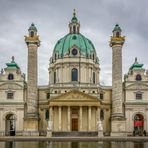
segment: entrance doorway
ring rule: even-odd
[[[134,118],[134,135],[141,135],[142,136],[143,135],[144,125],[144,120],[143,115],[140,114],[136,114]]]
[[[71,118],[72,116],[71,123],[71,130],[74,131],[78,131],[78,108],[72,108],[72,114]]]
[[[72,119],[72,131],[78,131],[78,120],[79,119],[76,118]]]
[[[15,124],[16,120],[14,114],[8,114],[6,117],[6,135],[9,136],[15,136]]]

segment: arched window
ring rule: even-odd
[[[143,80],[142,79],[141,75],[139,74],[136,75],[136,80],[139,81]]]
[[[47,93],[46,96],[47,99],[50,99],[50,93]]]
[[[34,32],[32,30],[30,33],[31,37],[34,37]]]
[[[54,85],[56,82],[56,72],[54,72]]]
[[[71,72],[72,81],[78,81],[78,70],[75,68],[73,68]]]
[[[8,114],[6,117],[6,121],[5,119],[6,123],[5,126],[6,124],[6,135],[9,136],[15,136],[16,120],[16,119],[14,115],[15,114]]]
[[[116,37],[119,37],[120,35],[120,33],[118,32],[116,32]]]
[[[100,111],[100,120],[104,120],[104,112],[102,108]]]
[[[104,97],[103,93],[100,93],[100,99],[103,100],[104,98]]]
[[[95,59],[95,55],[93,53],[93,61]]]
[[[46,110],[45,115],[45,119],[48,120],[49,120],[49,110]]]
[[[8,76],[8,80],[13,80],[14,78],[13,74],[10,73]]]
[[[93,72],[93,82],[95,85],[95,78],[96,80],[95,76],[95,72]]]
[[[76,33],[76,26],[73,26],[73,33]]]
[[[144,119],[143,115],[138,113],[138,115],[137,113],[134,117],[134,134],[139,135],[141,133],[143,133],[144,123]]]

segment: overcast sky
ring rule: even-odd
[[[144,64],[144,68],[148,69],[148,0],[79,0],[0,0],[0,68],[6,67],[5,63],[11,61],[11,56],[15,56],[15,60],[20,66],[23,73],[27,74],[27,49],[26,45],[24,41],[24,35],[28,35],[28,29],[31,23],[34,22],[38,30],[38,34],[40,35],[41,45],[38,50],[38,62],[39,70],[38,79],[40,85],[44,85],[48,84],[48,72],[49,60],[52,54],[53,49],[57,41],[61,38],[68,33],[68,24],[71,19],[74,7],[76,9],[77,17],[81,25],[80,32],[92,41],[94,45],[98,55],[100,62],[100,66],[101,70],[100,75],[100,81],[106,85],[111,85],[112,73],[112,66],[111,61],[112,51],[109,45],[110,36],[112,35],[112,30],[117,22],[122,29],[122,35],[126,35],[126,41],[123,47],[123,74],[127,73],[129,68],[133,63],[136,56],[139,62]]]

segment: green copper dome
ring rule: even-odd
[[[16,62],[15,64],[14,57],[15,56],[12,56],[12,60],[11,63],[6,63],[7,67],[10,68],[15,68],[20,69],[20,68]]]
[[[139,64],[137,60],[137,56],[135,59],[135,61],[131,67],[130,66],[130,70],[137,69],[142,69],[143,65],[144,64]]]
[[[91,59],[93,59],[95,63],[96,62],[98,63],[99,61],[96,55],[96,53],[95,48],[93,44],[90,40],[80,33],[80,24],[77,19],[75,10],[74,10],[72,19],[71,20],[69,24],[69,33],[57,41],[57,42],[54,48],[53,52],[52,61],[53,61],[59,58],[63,58],[68,56],[79,57],[83,57]]]
[[[91,54],[95,53],[95,49],[94,46],[90,40],[85,37],[81,34],[80,33],[78,34],[68,34],[59,40],[58,41],[55,46],[54,49],[54,54],[56,54],[60,56],[58,57],[63,57],[63,56],[68,54],[70,53],[70,49],[73,47],[79,48],[77,49],[80,50],[80,54],[87,57],[90,55],[93,55]]]

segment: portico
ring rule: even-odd
[[[96,98],[88,95],[84,93],[75,90],[61,95],[56,98],[50,100],[49,105],[50,118],[49,119],[52,123],[53,126],[52,127],[53,131],[96,131],[97,129],[97,120],[99,120],[100,110],[100,103],[99,99]]]

